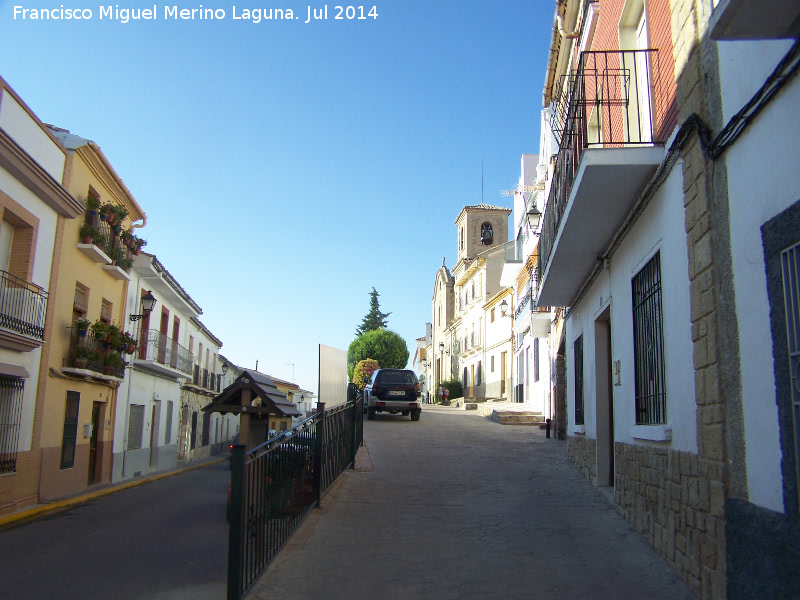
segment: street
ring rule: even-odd
[[[374,421],[365,421],[365,443],[354,471],[347,471],[321,503],[247,595],[248,600],[320,598],[350,600],[396,599],[464,600],[557,598],[561,600],[689,600],[693,594],[631,527],[565,457],[565,443],[547,438],[539,428],[499,425],[468,411],[425,405],[420,422],[413,422],[407,417],[378,414]]]
[[[196,600],[217,600],[225,597],[228,529],[225,515],[226,489],[229,478],[228,462],[222,462],[111,494],[68,510],[55,513],[0,531],[2,599],[51,600],[55,598],[90,600],[175,600],[184,598]]]

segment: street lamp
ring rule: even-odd
[[[500,303],[501,314],[505,317],[507,313],[508,308],[508,304],[506,300],[505,299]]]
[[[153,296],[151,291],[147,291],[147,294],[141,298],[142,314],[130,315],[129,319],[131,322],[135,322],[149,315],[153,310],[157,301],[155,297]]]
[[[542,217],[542,213],[537,209],[534,203],[531,207],[526,214],[528,222],[529,227],[534,235],[540,235],[534,230],[536,230]]]
[[[221,367],[223,377],[224,376],[226,375],[229,367],[230,366],[225,362],[224,361]]]

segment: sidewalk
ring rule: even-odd
[[[116,483],[100,484],[93,485],[89,491],[47,503],[30,505],[8,514],[0,516],[0,528],[13,523],[30,519],[72,507],[94,499],[161,479],[220,462],[228,459],[228,455],[211,457],[177,467],[166,471],[154,473],[147,476]]]
[[[499,425],[473,413],[451,408],[425,405],[420,422],[387,415],[365,423],[365,447],[360,450],[354,469],[345,473],[322,500],[322,508],[313,511],[247,595],[247,600],[326,598],[348,600],[493,600],[555,598],[562,600],[690,600],[694,596],[665,563],[566,458],[564,443],[546,437],[539,428]]]

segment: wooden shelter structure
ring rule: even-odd
[[[236,413],[240,415],[240,424],[239,443],[245,444],[249,450],[267,440],[269,416],[289,417],[301,416],[301,412],[290,402],[285,394],[279,391],[272,380],[267,376],[258,372],[243,370],[233,382],[203,408],[203,412]]]

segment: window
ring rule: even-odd
[[[76,282],[73,307],[74,311],[84,316],[88,310],[88,287]]]
[[[632,284],[634,332],[634,360],[636,425],[666,424],[666,398],[664,378],[663,321],[661,295],[660,262],[659,252],[633,277]]]
[[[495,320],[495,308],[492,308],[490,312],[490,321],[492,324]]]
[[[800,485],[800,469],[796,466],[800,464],[800,418],[800,242],[787,249],[781,253],[781,266],[783,282],[786,322],[786,330],[788,343],[789,377],[791,384],[791,409],[793,426],[795,461],[795,474]]]
[[[112,321],[113,308],[113,304],[107,299],[103,298],[102,300],[100,316],[102,321],[109,323]]]
[[[538,382],[540,378],[540,368],[539,343],[538,339],[534,339],[533,349],[534,365],[534,369],[533,378],[535,382]]]
[[[74,466],[80,399],[80,392],[68,391],[66,398],[65,413],[62,440],[62,447],[60,469],[68,469]]]
[[[288,426],[287,422],[283,421],[280,424],[280,430],[282,431],[286,431],[288,427]]]
[[[482,361],[478,361],[478,364],[476,374],[476,385],[481,385],[482,381]]]
[[[573,349],[574,355],[574,375],[575,397],[575,425],[584,425],[584,408],[583,385],[583,340],[581,335],[575,340]]]
[[[24,386],[24,379],[0,374],[0,473],[11,473],[16,472],[16,464]]]
[[[490,358],[490,372],[494,373],[495,369],[495,357],[492,355]]]
[[[127,450],[140,449],[142,446],[143,431],[144,421],[144,405],[131,405],[129,415],[128,441]]]
[[[165,445],[169,445],[171,441],[171,435],[173,416],[174,405],[173,401],[167,401],[167,408],[165,430]]]
[[[190,449],[194,450],[196,446],[197,432],[197,425],[198,415],[197,411],[193,411],[192,415],[191,428]]]
[[[203,418],[202,444],[202,446],[207,446],[210,442],[210,413],[204,413]]]
[[[463,368],[462,381],[462,387],[466,390],[469,386],[469,376],[468,371],[466,367]]]
[[[493,234],[492,225],[488,222],[484,222],[481,226],[481,232],[480,241],[481,245],[492,245],[493,241]]]

